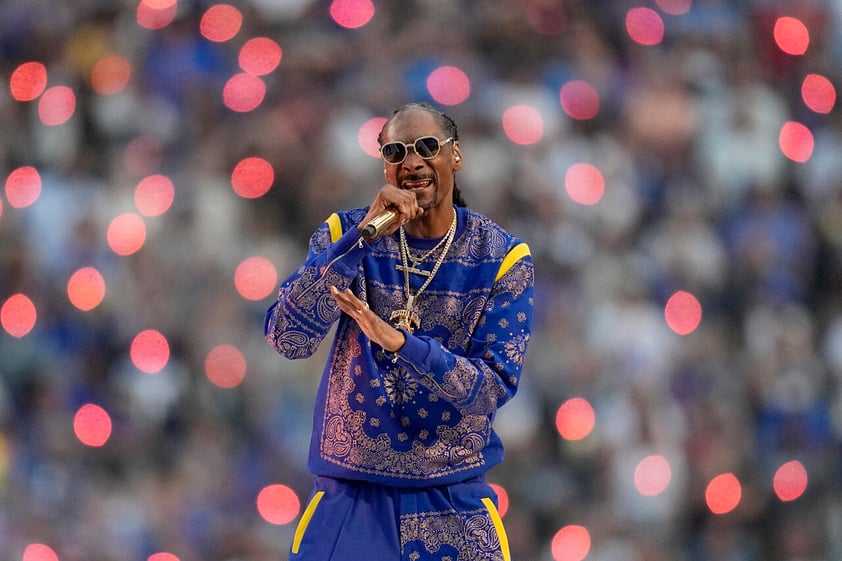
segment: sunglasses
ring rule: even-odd
[[[418,138],[411,144],[407,144],[397,141],[384,144],[380,149],[380,154],[384,161],[390,164],[401,164],[406,158],[411,147],[419,157],[425,160],[431,159],[438,155],[442,146],[452,141],[454,137],[449,137],[441,141],[434,136],[424,136]]]

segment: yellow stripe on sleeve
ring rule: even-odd
[[[342,228],[341,221],[337,213],[333,213],[326,221],[329,227],[331,236],[331,242],[336,242],[342,235]]]
[[[495,282],[504,276],[517,261],[530,254],[529,246],[525,243],[520,243],[510,250],[502,262],[495,278]]]

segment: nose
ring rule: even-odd
[[[407,155],[402,163],[404,168],[411,169],[417,169],[424,166],[423,165],[424,160],[419,156],[415,150],[414,146],[409,146],[407,150]]]

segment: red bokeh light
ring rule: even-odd
[[[199,25],[201,35],[207,39],[214,42],[224,42],[233,38],[239,31],[242,25],[242,14],[239,9],[228,4],[217,4],[207,9],[202,16]]]
[[[233,388],[239,385],[245,377],[247,366],[245,358],[241,351],[232,345],[218,345],[209,352],[206,358],[204,366],[206,375],[210,382],[219,387],[227,389]]]
[[[253,75],[260,76],[268,74],[277,68],[281,61],[282,57],[282,50],[278,43],[271,39],[266,37],[258,37],[248,40],[241,48],[238,57],[238,62],[241,69],[245,72]]]
[[[330,15],[337,24],[343,27],[352,29],[361,27],[367,24],[373,17],[375,13],[375,6],[371,0],[332,0],[329,10]]]
[[[456,105],[463,102],[469,97],[471,90],[471,85],[470,80],[465,72],[458,68],[453,66],[442,66],[432,71],[428,77],[426,84],[428,91],[435,101],[444,105]]]
[[[585,527],[577,525],[571,525],[561,528],[553,537],[551,543],[551,551],[554,561],[582,561],[589,554],[591,547],[591,539],[590,534]]]
[[[742,491],[739,480],[732,473],[726,473],[715,477],[710,481],[706,489],[705,496],[707,505],[713,514],[725,514],[735,509],[738,505],[741,499]]]
[[[177,1],[173,0],[143,0],[138,6],[136,13],[136,18],[138,25],[146,29],[153,30],[162,29],[174,21],[177,14]]]
[[[147,561],[180,561],[178,557],[172,553],[164,552],[159,552],[153,554],[148,557]]]
[[[104,297],[106,288],[105,282],[100,272],[95,267],[83,267],[74,272],[67,284],[67,292],[70,302],[78,309],[84,311],[90,311],[99,305],[102,301]]]
[[[274,293],[277,288],[278,275],[274,266],[267,258],[256,256],[243,260],[236,269],[234,277],[234,283],[237,291],[244,299],[256,301],[260,300]]]
[[[133,364],[140,370],[149,374],[154,374],[159,372],[165,367],[169,360],[170,356],[170,349],[169,344],[165,336],[158,331],[153,329],[149,329],[141,332],[136,335],[131,344],[130,351],[130,356]]]
[[[600,98],[598,93],[592,85],[583,80],[573,80],[563,85],[560,91],[560,103],[565,112],[571,117],[578,120],[586,120],[594,118],[599,113],[600,103]]]
[[[135,205],[139,212],[145,216],[158,216],[164,214],[172,205],[174,198],[174,187],[172,181],[166,175],[155,174],[143,178],[138,184],[135,190],[134,199]]]
[[[67,86],[55,86],[46,90],[39,99],[38,110],[39,118],[44,125],[51,126],[57,126],[66,122],[71,118],[75,111],[76,103],[76,97],[74,92]]]
[[[634,477],[635,486],[640,494],[646,496],[655,496],[663,492],[669,485],[671,478],[671,469],[669,463],[663,455],[652,455],[641,460],[635,470]]]
[[[659,14],[650,8],[640,7],[630,9],[627,13],[625,22],[627,32],[632,40],[642,45],[648,46],[657,45],[663,40],[665,31],[663,20]]]
[[[170,8],[177,4],[177,0],[142,0],[142,3],[153,9],[162,10]]]
[[[586,438],[592,431],[595,424],[595,413],[590,403],[585,398],[571,398],[561,405],[557,411],[555,421],[557,430],[562,437],[567,440],[576,441]]]
[[[823,75],[815,74],[808,74],[802,82],[801,95],[804,102],[810,109],[818,113],[826,114],[831,112],[835,105],[837,97],[836,89],[831,81]]]
[[[264,100],[266,92],[266,86],[262,79],[252,74],[243,72],[236,74],[229,79],[226,83],[223,90],[223,101],[226,107],[237,112],[248,112],[253,110],[259,106]]]
[[[655,0],[655,2],[661,10],[671,15],[683,15],[690,11],[692,4],[692,0]]]
[[[784,464],[778,468],[773,478],[773,487],[776,494],[781,501],[789,502],[800,498],[806,490],[808,479],[807,471],[801,462],[794,460]]]
[[[46,87],[48,80],[48,75],[46,67],[42,63],[35,61],[30,61],[20,65],[12,72],[9,82],[10,91],[13,98],[17,101],[25,102],[34,100],[42,94]]]
[[[568,170],[565,177],[565,187],[568,194],[573,201],[583,205],[593,205],[598,203],[602,199],[605,189],[605,181],[603,176],[599,169],[592,165],[584,163],[579,163],[571,166]]]
[[[23,553],[22,561],[60,561],[54,550],[45,544],[34,543],[27,545]]]
[[[489,483],[489,486],[493,489],[497,496],[497,510],[501,518],[504,518],[509,508],[509,498],[507,490],[501,485],[493,483]]]
[[[502,127],[507,137],[513,142],[520,145],[528,145],[537,143],[543,137],[544,129],[544,123],[543,118],[539,111],[532,107],[527,105],[516,105],[507,109],[504,113],[502,119]]]
[[[259,493],[256,502],[258,511],[263,518],[268,522],[272,524],[281,525],[286,524],[292,521],[298,516],[301,506],[300,500],[292,489],[285,485],[279,484],[275,484],[264,487]]]
[[[102,407],[92,404],[86,404],[81,407],[75,415],[73,424],[74,432],[79,441],[88,446],[95,447],[100,447],[104,445],[110,437],[112,430],[112,422],[110,416]]]
[[[701,321],[702,315],[702,307],[697,298],[688,292],[684,291],[676,291],[668,300],[665,306],[665,319],[668,326],[675,332],[681,335],[686,335],[693,332],[697,328]]]
[[[42,182],[41,177],[37,169],[31,166],[22,166],[12,171],[7,177],[5,184],[5,192],[9,204],[16,208],[24,208],[30,206],[39,198],[42,188]]]
[[[115,94],[123,90],[128,83],[131,75],[132,68],[130,62],[126,59],[117,55],[108,55],[96,62],[91,72],[91,84],[95,92],[104,95],[110,95]]]
[[[774,26],[773,34],[775,42],[782,51],[788,54],[797,56],[805,54],[809,46],[810,40],[810,35],[808,29],[801,20],[793,17],[784,16],[777,19]]]
[[[363,151],[370,156],[375,158],[379,158],[379,144],[377,139],[387,119],[383,117],[376,117],[366,121],[360,128],[358,134],[358,142]]]
[[[8,298],[0,308],[0,323],[6,332],[14,337],[19,338],[26,336],[33,328],[37,319],[37,312],[35,306],[30,298],[23,294],[19,293]]]
[[[145,242],[146,236],[146,226],[141,217],[133,213],[123,213],[112,220],[107,230],[106,237],[109,246],[115,254],[125,256],[133,254],[140,250]]]
[[[805,125],[793,121],[789,121],[783,125],[779,137],[779,146],[784,155],[791,160],[799,163],[803,163],[808,161],[812,155],[814,148],[814,138],[812,133]]]
[[[270,163],[263,158],[255,157],[248,157],[237,163],[232,172],[231,177],[231,182],[234,192],[241,197],[249,199],[259,198],[269,191],[274,181],[275,177],[274,169]]]

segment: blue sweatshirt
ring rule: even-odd
[[[305,262],[281,284],[278,299],[267,311],[264,328],[267,342],[289,359],[311,357],[337,320],[338,324],[316,397],[308,467],[314,474],[400,486],[444,485],[478,476],[503,460],[503,445],[492,425],[497,409],[516,394],[530,336],[533,310],[534,271],[529,247],[482,214],[458,207],[456,237],[435,277],[414,303],[422,322],[396,354],[389,353],[368,339],[350,317],[341,312],[330,294],[330,287],[349,288],[387,322],[392,311],[405,307],[406,297],[398,233],[366,243],[355,229],[368,210],[364,208],[335,213],[313,233]],[[408,237],[409,246],[421,254],[439,241]],[[410,273],[411,290],[414,295],[427,277]],[[439,254],[437,249],[427,261],[427,270]]]

